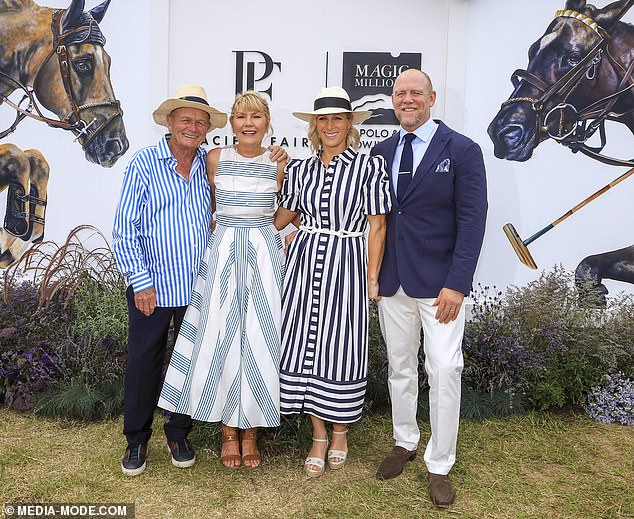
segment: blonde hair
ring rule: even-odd
[[[245,91],[236,95],[236,97],[231,109],[230,121],[232,121],[236,112],[261,112],[265,117],[270,130],[271,119],[269,106],[265,98],[256,91]]]
[[[315,153],[319,153],[322,147],[321,141],[316,128],[317,115],[313,115],[310,120],[307,134],[310,144],[311,150]],[[352,146],[356,151],[360,145],[360,135],[358,130],[353,126],[351,126],[347,136],[346,148]],[[348,119],[352,120],[354,114],[347,112],[342,112],[347,114]]]

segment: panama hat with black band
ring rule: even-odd
[[[174,97],[165,100],[153,113],[153,119],[159,125],[167,127],[167,117],[170,113],[179,108],[194,108],[204,111],[209,114],[210,120],[210,126],[207,133],[216,128],[221,128],[225,126],[227,122],[227,114],[212,107],[208,103],[206,91],[202,86],[196,85],[184,85],[176,91]]]
[[[313,117],[321,115],[341,113],[352,113],[352,124],[358,124],[366,120],[372,115],[372,111],[353,111],[351,105],[349,95],[342,87],[323,87],[320,91],[314,101],[313,112],[291,112],[294,116],[309,123]]]

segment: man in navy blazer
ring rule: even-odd
[[[387,238],[379,279],[379,318],[388,353],[389,368],[388,383],[392,404],[393,431],[395,446],[378,467],[377,479],[389,479],[400,474],[407,462],[415,459],[420,435],[416,420],[418,401],[418,355],[421,325],[424,333],[425,366],[429,382],[431,437],[426,448],[424,458],[429,474],[429,495],[436,506],[447,506],[455,500],[455,491],[447,475],[455,462],[460,406],[460,394],[463,359],[461,350],[465,321],[464,297],[470,292],[473,278],[484,235],[487,208],[485,167],[480,146],[430,116],[436,97],[429,76],[420,70],[407,69],[395,80],[392,98],[395,113],[401,124],[400,132],[374,146],[372,153],[386,158],[391,181],[393,208],[387,219]]]

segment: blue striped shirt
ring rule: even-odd
[[[211,193],[205,169],[206,151],[200,147],[197,151],[191,168],[189,182],[176,172],[177,163],[164,136],[157,145],[144,148],[135,154],[125,172],[121,195],[115,216],[113,234],[113,250],[120,270],[132,286],[135,293],[153,286],[157,292],[157,306],[164,307],[184,306],[189,304],[192,288],[209,236],[211,217]]]

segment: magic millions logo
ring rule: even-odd
[[[367,125],[399,125],[392,107],[391,95],[395,79],[403,71],[409,68],[421,69],[422,53],[402,53],[396,57],[388,52],[343,52],[342,86],[349,93],[353,109],[360,110],[372,110],[373,116],[362,124]]]

